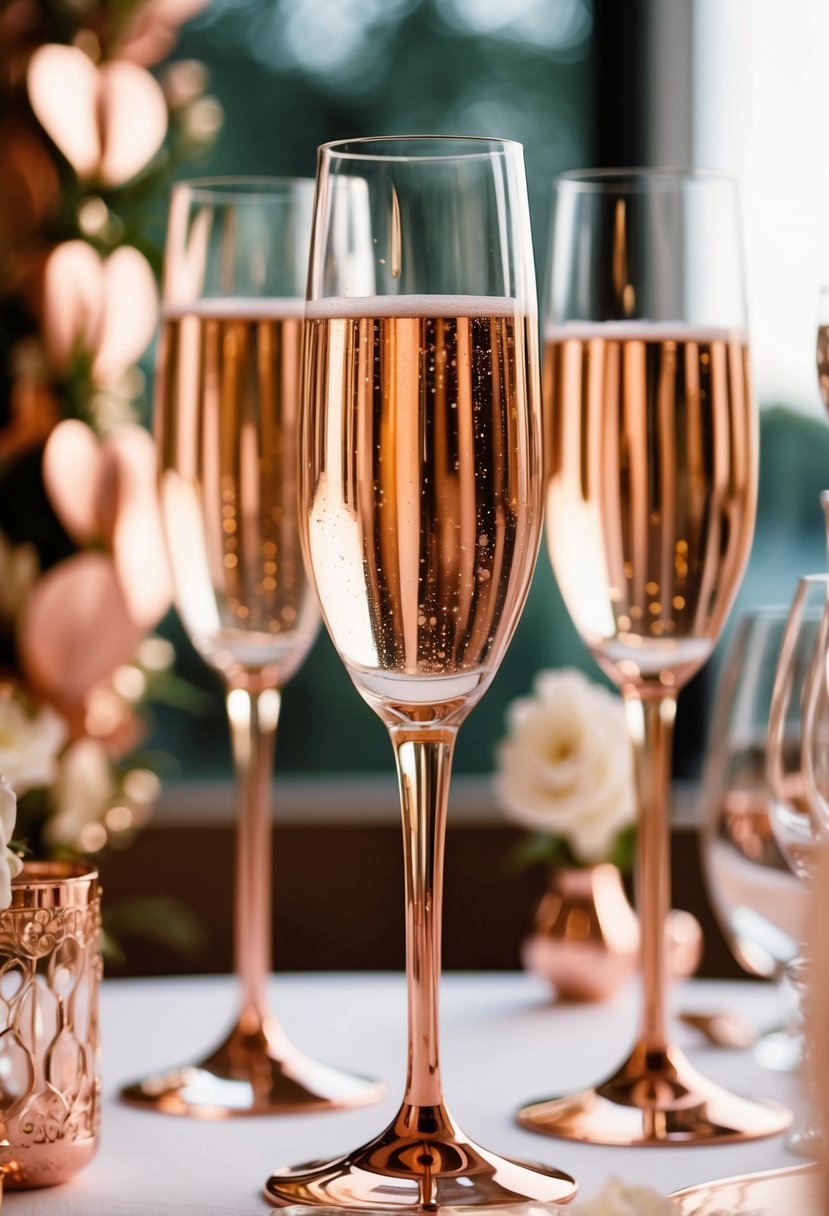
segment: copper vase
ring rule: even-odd
[[[636,916],[628,901],[618,868],[610,863],[583,868],[559,868],[551,871],[549,885],[536,906],[532,931],[522,944],[523,967],[549,980],[561,1000],[594,1001],[607,999],[635,973],[639,943],[639,928]]]
[[[12,904],[0,912],[0,1119],[5,1125],[6,1148],[2,1151],[3,1179],[8,1189],[26,1189],[63,1183],[87,1164],[96,1151],[100,1108],[98,992],[102,967],[100,952],[100,892],[97,871],[88,864],[65,862],[30,862],[12,884]]]
[[[574,1001],[598,1001],[609,998],[636,972],[640,943],[639,921],[627,898],[619,869],[610,863],[583,868],[562,868],[551,870],[548,887],[535,907],[533,929],[522,944],[523,967],[549,981],[560,999]],[[669,913],[666,928],[669,967],[675,977],[691,975],[699,964],[703,944],[701,929],[692,914],[677,909]]]

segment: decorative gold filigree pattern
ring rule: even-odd
[[[5,1123],[11,1158],[3,1164],[11,1186],[45,1185],[68,1177],[93,1154],[98,1131],[100,1084],[97,1074],[99,1042],[98,991],[102,967],[99,948],[100,928],[100,894],[97,883],[70,873],[64,880],[67,884],[85,881],[89,889],[89,903],[82,907],[76,898],[64,906],[10,907],[0,912],[0,1116]]]

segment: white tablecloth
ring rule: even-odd
[[[252,1214],[273,1211],[261,1197],[262,1183],[275,1167],[333,1155],[356,1146],[382,1128],[398,1108],[405,1060],[405,995],[401,975],[314,975],[279,976],[272,984],[273,1005],[289,1035],[305,1051],[325,1061],[387,1080],[387,1096],[381,1105],[348,1112],[203,1123],[135,1110],[116,1101],[121,1083],[190,1058],[217,1042],[234,1008],[235,986],[228,978],[106,981],[102,992],[104,1105],[100,1154],[71,1184],[38,1192],[7,1193],[3,1208],[12,1216],[122,1216]],[[466,1132],[485,1146],[509,1155],[554,1164],[578,1178],[582,1196],[592,1195],[611,1174],[648,1184],[664,1192],[717,1177],[795,1164],[781,1138],[710,1148],[621,1149],[573,1144],[536,1135],[516,1127],[511,1116],[521,1101],[567,1091],[597,1080],[619,1063],[632,1038],[639,998],[635,985],[607,1005],[551,1006],[543,983],[522,974],[445,976],[442,1003],[442,1051],[448,1104]],[[677,1036],[703,1071],[739,1092],[767,1096],[801,1107],[795,1079],[760,1069],[749,1051],[727,1051],[703,1046],[695,1032],[678,1027]],[[781,1013],[774,988],[755,984],[694,981],[675,990],[674,1006],[683,1009],[738,1008],[762,1028],[774,1027]]]

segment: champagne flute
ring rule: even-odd
[[[787,616],[786,610],[767,607],[743,612],[735,628],[715,695],[702,786],[701,813],[701,853],[710,899],[722,929],[739,964],[753,975],[781,979],[787,964],[797,955],[806,930],[807,894],[788,865],[776,841],[771,820],[771,791],[766,777],[769,716],[774,675]],[[800,761],[799,720],[787,736],[787,745]]]
[[[606,170],[563,175],[556,184],[545,339],[544,385],[547,432],[547,539],[551,560],[569,611],[592,654],[623,692],[634,756],[639,800],[637,902],[641,925],[643,1006],[639,1036],[630,1056],[610,1079],[579,1094],[530,1104],[518,1113],[521,1125],[544,1133],[592,1142],[618,1144],[695,1144],[770,1135],[789,1123],[788,1111],[734,1097],[699,1074],[670,1040],[666,1007],[668,975],[664,923],[670,906],[669,807],[672,732],[679,690],[710,655],[737,590],[751,544],[756,506],[757,424],[751,400],[736,186],[722,175],[668,170]]]
[[[767,741],[772,689],[787,613],[784,608],[760,607],[743,612],[735,625],[715,693],[703,776],[700,815],[702,860],[710,901],[737,962],[751,975],[779,980],[782,1001],[790,1002],[790,989],[785,979],[787,967],[799,954],[807,923],[808,893],[790,868],[776,840],[771,819],[772,798],[767,776]],[[755,1058],[766,1067],[790,1072],[801,1064],[802,1037],[799,1013],[792,1012],[785,1025],[762,1036],[755,1050]],[[787,734],[787,747],[800,760],[800,717]],[[816,636],[818,618],[812,618]]]
[[[281,689],[304,660],[318,629],[318,609],[302,562],[298,524],[297,425],[301,339],[313,193],[312,180],[228,178],[178,184],[173,191],[169,217],[156,389],[156,427],[160,465],[159,492],[179,614],[195,648],[224,682],[238,794],[235,894],[235,966],[241,994],[240,1016],[223,1042],[207,1058],[131,1085],[123,1092],[126,1099],[165,1112],[206,1118],[358,1105],[379,1098],[383,1087],[314,1062],[291,1046],[267,1006],[266,983],[271,964],[271,771]]]
[[[771,822],[775,837],[794,875],[811,891],[817,870],[821,821],[829,821],[827,810],[827,760],[829,756],[829,695],[826,684],[826,664],[829,635],[829,613],[827,609],[828,574],[815,574],[800,578],[788,615],[777,662],[769,722],[767,759],[768,781],[772,796]],[[786,1143],[792,1150],[806,1156],[820,1155],[821,1135],[810,1112],[805,1121],[791,1132]],[[801,956],[790,964],[789,977],[804,1007],[811,961]],[[802,1070],[810,1100],[812,1070],[807,1041]]]
[[[381,1210],[568,1200],[576,1190],[572,1179],[549,1167],[523,1165],[477,1147],[460,1131],[443,1100],[438,1047],[443,848],[451,761],[458,727],[488,687],[507,649],[525,600],[537,553],[541,521],[541,452],[534,270],[521,146],[493,139],[406,137],[346,141],[320,149],[307,307],[301,459],[303,543],[331,637],[357,689],[389,729],[398,768],[404,839],[409,1061],[402,1104],[392,1123],[369,1143],[337,1159],[281,1169],[265,1184],[272,1201]]]

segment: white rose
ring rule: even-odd
[[[44,707],[31,716],[11,691],[0,696],[0,769],[19,796],[32,788],[51,786],[57,771],[56,760],[67,734],[65,721],[50,707]]]
[[[17,800],[15,792],[5,776],[0,775],[0,908],[8,907],[11,902],[11,880],[22,870],[22,863],[19,857],[9,850],[8,846],[13,834],[16,818]]]
[[[111,763],[105,745],[92,739],[81,739],[69,745],[61,759],[57,779],[51,792],[55,813],[46,824],[45,833],[49,843],[77,847],[80,843],[80,836],[85,826],[102,820],[116,792]]]
[[[669,1216],[676,1211],[671,1203],[652,1189],[627,1184],[617,1179],[610,1179],[597,1196],[590,1200],[577,1204],[572,1210],[572,1216]]]
[[[631,748],[621,699],[574,669],[540,672],[534,683],[534,696],[512,702],[507,715],[508,734],[496,749],[495,795],[511,818],[532,829],[565,838],[577,859],[585,865],[605,861],[620,830],[628,826],[635,819],[636,801]]]

